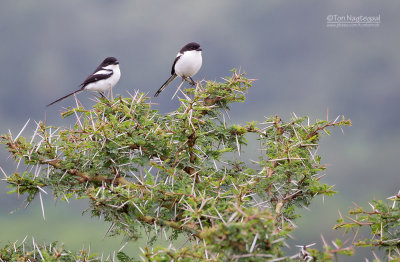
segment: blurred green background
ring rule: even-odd
[[[316,200],[309,211],[303,211],[288,254],[297,253],[296,245],[321,243],[320,234],[329,242],[342,234],[331,230],[338,216],[338,209],[344,214],[353,201],[365,206],[371,198],[382,199],[395,194],[399,191],[398,157],[400,142],[400,105],[400,51],[399,16],[400,2],[394,1],[343,0],[331,1],[190,1],[93,1],[53,1],[47,0],[25,1],[3,0],[0,10],[0,132],[18,132],[30,117],[31,123],[23,135],[31,136],[35,121],[46,119],[48,124],[68,126],[74,123],[72,119],[61,119],[61,106],[75,105],[72,97],[48,109],[44,105],[74,90],[106,56],[116,56],[120,61],[122,76],[113,93],[124,96],[136,89],[152,95],[169,76],[171,65],[176,54],[183,45],[191,41],[199,42],[203,49],[203,67],[194,79],[218,80],[230,74],[229,69],[241,67],[248,73],[248,77],[259,79],[249,91],[246,103],[231,106],[231,123],[242,123],[276,114],[288,120],[291,112],[316,118],[326,118],[327,109],[332,120],[341,113],[353,121],[353,127],[334,131],[331,137],[324,137],[319,151],[328,167],[324,181],[334,185],[339,192],[336,197]],[[81,213],[86,207],[86,201],[60,202],[55,205],[51,196],[45,196],[46,220],[42,218],[40,204],[36,200],[25,211],[23,200],[7,194],[5,182],[0,182],[0,245],[9,241],[22,240],[27,234],[45,242],[59,240],[75,250],[91,244],[91,251],[108,253],[121,247],[121,238],[102,239],[109,225]],[[327,15],[381,16],[380,27],[331,28],[326,26]],[[170,112],[178,106],[178,102],[169,100],[175,90],[172,84],[160,97],[151,100],[161,112]],[[15,165],[3,148],[0,152],[0,166],[8,173],[15,171]],[[82,93],[77,96],[85,105],[93,104],[90,94]],[[131,244],[124,248],[131,256],[138,252],[137,245]],[[353,261],[372,257],[371,252],[362,252]]]

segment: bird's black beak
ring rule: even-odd
[[[202,51],[202,49],[200,48],[198,48],[197,51]]]

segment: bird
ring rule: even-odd
[[[114,57],[107,57],[96,69],[95,71],[84,80],[84,82],[79,85],[80,87],[79,89],[73,92],[62,97],[47,105],[47,107],[52,105],[65,99],[77,93],[81,92],[85,90],[94,91],[98,92],[104,97],[103,92],[107,91],[111,89],[116,85],[120,78],[121,74],[119,66],[119,61]]]
[[[189,81],[192,85],[196,85],[192,78],[200,69],[202,65],[202,50],[199,44],[195,42],[190,42],[183,47],[178,53],[173,63],[171,71],[171,75],[169,79],[161,86],[155,94],[154,97],[157,97],[168,85],[171,82],[178,76],[182,78],[182,83],[178,88],[175,95],[179,90],[184,81]]]

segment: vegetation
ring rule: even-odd
[[[55,243],[44,245],[9,244],[0,250],[0,261],[98,261],[102,260],[139,261],[264,261],[299,260],[332,261],[337,255],[350,255],[354,253],[353,245],[345,246],[338,240],[321,251],[302,246],[299,253],[291,257],[284,253],[285,241],[294,230],[299,210],[308,206],[315,197],[322,195],[331,196],[335,194],[333,187],[321,182],[321,171],[326,169],[317,153],[318,143],[323,133],[329,134],[329,128],[348,126],[352,123],[342,117],[311,122],[309,118],[293,116],[287,123],[277,116],[268,117],[261,122],[252,121],[242,125],[229,125],[226,120],[230,104],[244,101],[246,92],[254,80],[246,78],[244,74],[235,70],[224,82],[203,81],[182,93],[181,105],[176,111],[163,115],[152,108],[148,98],[139,91],[127,98],[119,97],[110,101],[102,98],[91,110],[83,107],[70,108],[61,115],[65,117],[76,116],[76,124],[71,128],[54,127],[39,121],[32,137],[14,136],[10,133],[1,136],[1,140],[17,163],[23,162],[27,168],[24,172],[8,175],[5,180],[15,194],[25,195],[28,202],[50,189],[56,198],[67,200],[73,196],[89,200],[91,215],[111,222],[109,235],[124,235],[127,242],[147,236],[148,244],[136,257],[130,258],[122,252],[111,258],[101,258],[84,250],[77,252],[67,250]],[[374,212],[367,212],[360,208],[351,212],[357,217],[346,222],[341,218],[336,228],[355,229],[364,226],[371,226],[373,238],[357,241],[355,245],[382,247],[390,259],[399,259],[399,196],[394,196],[392,206],[387,206],[381,202],[374,202]],[[154,247],[153,243],[160,236],[172,242],[168,247]],[[259,148],[246,146],[249,139],[257,139]],[[247,158],[254,150],[260,156],[255,161]]]

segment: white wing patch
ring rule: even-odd
[[[112,74],[113,71],[109,69],[104,69],[100,70],[93,74],[96,75],[100,74],[104,75],[108,75]]]

